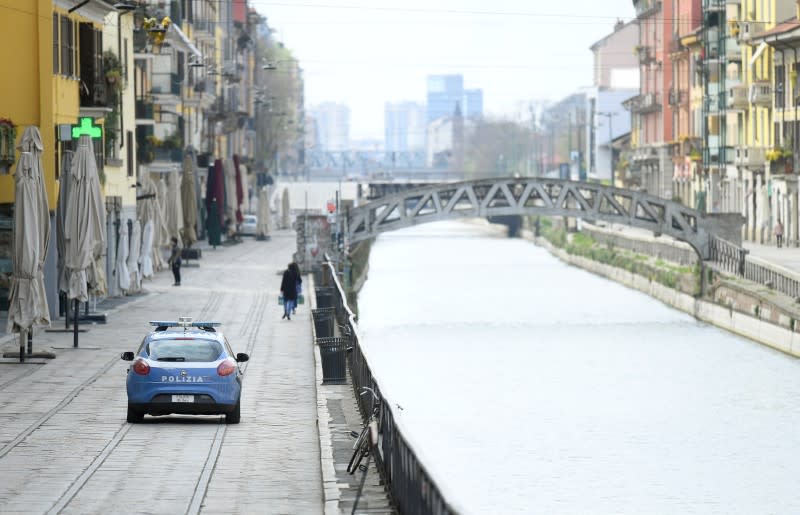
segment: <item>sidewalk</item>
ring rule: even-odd
[[[750,255],[760,259],[780,266],[800,275],[800,248],[790,247],[783,247],[779,249],[774,245],[766,245],[745,241],[742,246],[748,250]]]
[[[149,293],[110,310],[106,325],[86,325],[88,332],[80,333],[80,348],[73,351],[71,334],[41,332],[34,335],[34,350],[52,350],[57,358],[20,363],[7,359],[0,360],[0,506],[3,513],[104,513],[117,512],[178,513],[323,513],[323,500],[317,415],[316,370],[309,308],[302,307],[290,321],[281,320],[282,309],[277,303],[280,275],[297,247],[294,231],[277,231],[268,243],[246,239],[243,244],[204,250],[198,266],[183,269],[183,287],[172,287],[171,273],[161,271],[143,285]],[[129,363],[119,360],[120,352],[136,350],[152,319],[174,318],[181,315],[222,321],[222,330],[236,352],[249,352],[243,386],[241,424],[228,426],[217,417],[146,417],[142,425],[125,422],[125,376]],[[15,342],[0,340],[0,350],[14,350]]]

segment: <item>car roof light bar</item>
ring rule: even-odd
[[[150,321],[149,325],[156,327],[216,327],[221,326],[221,322],[215,321],[194,321],[189,317],[182,317],[177,321]]]

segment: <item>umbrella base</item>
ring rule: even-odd
[[[74,333],[74,329],[70,328],[71,329],[46,329],[45,332],[52,333]],[[79,329],[78,332],[81,333],[88,332],[88,330],[86,329]]]
[[[79,323],[88,323],[107,324],[107,313],[90,313],[88,314],[83,314],[79,315],[78,320]],[[74,319],[71,315],[68,319],[69,324],[73,323]]]
[[[24,353],[23,355],[25,359],[31,358],[32,359],[52,359],[57,358],[55,354],[51,352],[41,351],[36,351],[31,353]],[[19,351],[12,351],[3,353],[3,358],[14,358],[19,359],[20,355]]]
[[[269,241],[271,240],[271,236],[267,235],[259,235],[261,236],[257,236],[256,239],[258,241]]]

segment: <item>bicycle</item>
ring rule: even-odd
[[[373,405],[372,412],[367,422],[357,437],[355,431],[350,432],[352,436],[357,438],[353,446],[354,452],[347,467],[347,472],[352,475],[358,470],[361,462],[365,456],[369,455],[372,446],[377,443],[378,433],[378,417],[380,412],[381,402],[379,397],[372,388],[366,387],[361,387],[361,396],[368,392],[372,394],[373,398]]]

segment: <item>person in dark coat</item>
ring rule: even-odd
[[[299,277],[294,270],[291,263],[284,272],[283,275],[280,289],[284,299],[284,314],[282,318],[285,318],[291,321],[291,315],[297,299],[297,282]]]
[[[181,249],[178,245],[178,241],[176,237],[172,237],[171,240],[172,245],[171,250],[171,254],[168,262],[171,266],[174,277],[174,282],[173,286],[181,286],[181,277],[180,270],[182,262],[181,261]]]
[[[300,297],[302,293],[302,279],[300,269],[296,262],[292,262],[288,267],[294,272],[297,279],[296,282],[296,291],[297,297],[293,305],[292,314],[295,314]]]

